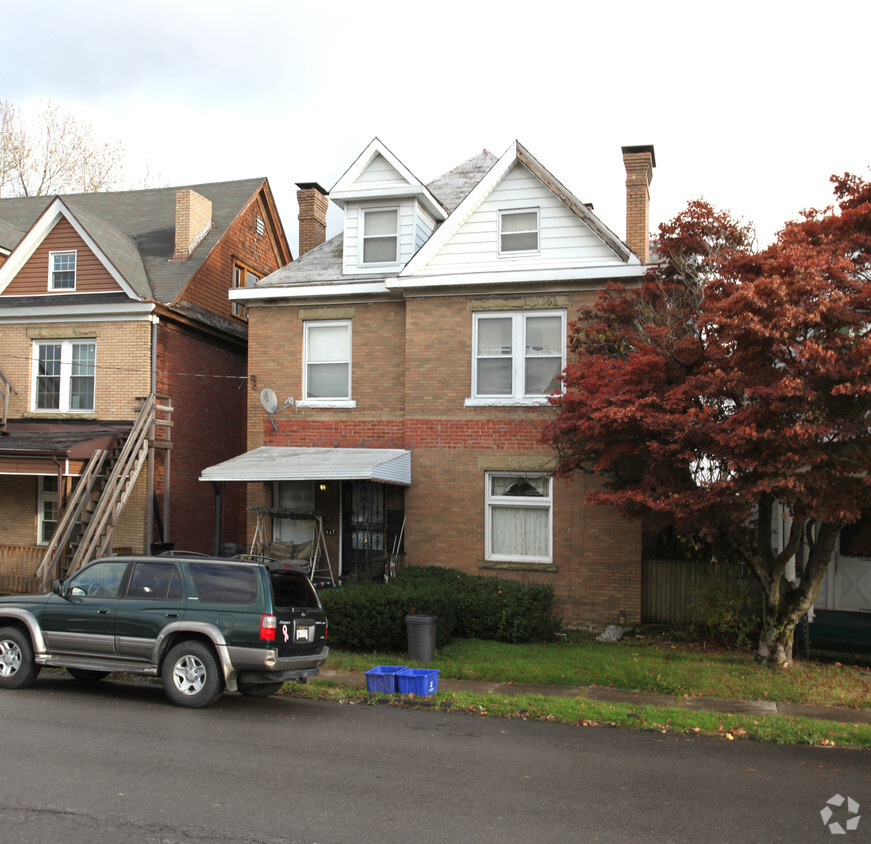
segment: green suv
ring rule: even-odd
[[[195,556],[152,557],[118,556],[94,561],[64,582],[56,581],[48,594],[0,597],[0,688],[13,689],[31,685],[43,666],[64,667],[76,679],[95,682],[114,672],[160,676],[171,702],[184,707],[204,707],[216,701],[225,689],[260,698],[276,693],[287,680],[308,680],[327,659],[327,620],[316,591],[305,573],[273,561],[241,560]]]

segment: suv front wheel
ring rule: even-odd
[[[190,708],[200,708],[213,704],[221,695],[224,688],[224,680],[217,660],[211,648],[199,641],[189,640],[178,644],[170,650],[163,664],[162,675],[164,689],[171,702],[177,705]]]
[[[37,677],[41,669],[35,662],[29,638],[19,630],[13,627],[0,628],[0,688],[11,689],[23,688],[31,684]]]

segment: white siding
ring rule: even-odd
[[[404,184],[408,183],[382,155],[377,154],[366,168],[356,180],[354,184],[364,184],[374,182],[387,182]]]
[[[343,270],[345,274],[371,274],[383,271],[394,271],[409,260],[419,246],[416,240],[420,233],[416,217],[417,203],[411,199],[404,199],[397,201],[381,201],[350,203],[345,207]],[[358,266],[358,258],[360,254],[362,234],[361,228],[362,210],[375,208],[399,208],[399,260],[396,265],[382,265]]]
[[[435,220],[416,202],[414,253],[430,238],[435,226]]]
[[[612,265],[619,261],[611,249],[553,193],[521,164],[516,164],[492,193],[449,240],[429,264],[415,273],[422,276],[450,272],[482,272],[512,269],[579,266],[584,267]],[[498,211],[525,208],[540,208],[540,249],[538,255],[498,256]]]

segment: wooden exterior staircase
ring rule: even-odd
[[[119,439],[111,451],[96,450],[86,466],[59,517],[57,525],[36,572],[41,588],[48,590],[54,579],[65,578],[94,558],[111,554],[113,533],[140,474],[147,462],[149,453],[154,444],[154,431],[157,426],[170,427],[171,404],[160,403],[153,394],[145,398],[131,431]]]

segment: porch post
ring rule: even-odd
[[[223,483],[213,481],[212,485],[215,497],[214,502],[213,547],[213,556],[220,556],[221,548],[223,544],[224,525],[223,502]]]

